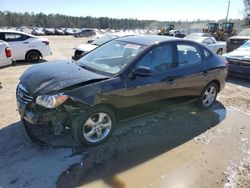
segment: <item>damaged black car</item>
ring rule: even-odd
[[[66,61],[59,61],[43,63],[33,66],[24,72],[17,87],[16,93],[18,109],[22,120],[25,124],[27,122],[35,126],[49,125],[53,129],[55,134],[60,134],[63,130],[67,129],[74,138],[86,145],[97,145],[104,141],[111,135],[112,131],[116,124],[121,118],[125,110],[132,112],[141,110],[140,106],[146,104],[162,100],[177,101],[186,101],[192,98],[197,98],[200,106],[204,108],[208,108],[215,102],[217,94],[224,87],[227,74],[227,64],[226,60],[218,56],[205,47],[197,43],[172,37],[160,36],[131,36],[113,40],[97,48],[86,55],[76,62]]]

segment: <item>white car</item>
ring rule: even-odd
[[[14,60],[26,60],[30,62],[34,62],[39,60],[42,57],[48,56],[52,54],[52,52],[49,44],[49,40],[46,38],[39,38],[35,36],[21,32],[17,31],[7,30],[0,30],[0,40],[2,40],[8,43],[12,51],[12,56]]]
[[[233,75],[239,77],[247,78],[250,79],[250,40],[248,40],[248,41],[238,48],[231,52],[223,55],[223,56],[227,58],[229,65],[228,63],[228,67],[229,75]]]
[[[11,65],[12,63],[12,59],[11,50],[8,44],[8,43],[5,42],[0,40],[0,67],[7,66],[7,65]]]
[[[212,36],[206,33],[193,33],[187,36],[184,38],[190,40],[195,41],[204,45],[214,52],[215,53],[221,55],[225,52],[226,48],[226,43],[224,42],[217,42],[216,39]]]
[[[107,34],[97,39],[92,41],[88,41],[88,43],[77,46],[75,52],[73,57],[72,55],[72,59],[77,60],[84,56],[85,54],[101,45],[107,42],[120,37],[135,35],[139,35],[137,34],[126,32],[120,32],[118,33]]]

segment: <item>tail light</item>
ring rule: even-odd
[[[45,44],[45,45],[49,45],[49,41],[43,41],[41,42]]]
[[[12,56],[11,51],[12,50],[8,47],[5,48],[5,53],[7,58],[11,58]]]
[[[224,62],[225,65],[227,66],[229,63],[227,59],[225,59]]]

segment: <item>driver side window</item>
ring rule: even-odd
[[[137,67],[140,66],[148,67],[152,69],[155,72],[163,72],[169,69],[174,66],[173,59],[173,47],[171,44],[167,44],[165,45],[157,46],[151,50],[138,62]]]

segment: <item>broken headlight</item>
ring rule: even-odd
[[[48,108],[55,108],[62,104],[63,103],[67,100],[68,96],[63,94],[58,94],[56,95],[46,95],[38,96],[36,99],[36,103],[41,106]]]

